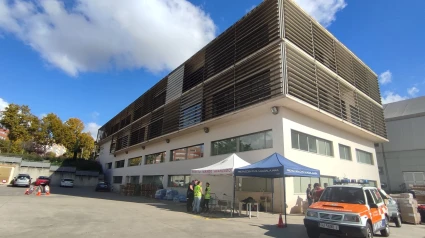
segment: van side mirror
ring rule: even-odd
[[[369,208],[376,208],[377,210],[378,206],[378,205],[373,203],[368,205],[371,207]]]

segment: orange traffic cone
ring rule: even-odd
[[[24,194],[27,195],[29,195],[29,189],[27,188]]]
[[[282,215],[281,213],[279,216],[278,226],[277,224],[278,228],[284,228],[285,226],[283,222]]]
[[[41,196],[41,191],[40,187],[37,191],[36,197],[37,196]]]

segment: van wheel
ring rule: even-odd
[[[369,223],[367,223],[367,231],[366,238],[373,238],[374,236],[373,230],[371,224]]]
[[[319,238],[320,236],[320,234],[319,230],[315,229],[307,229],[307,234],[309,238]]]
[[[386,224],[385,229],[384,229],[380,231],[381,235],[381,236],[385,237],[389,237],[390,236],[390,232],[389,221],[388,217],[386,217]]]
[[[395,222],[394,220],[396,227],[401,227],[402,225],[402,220],[400,215],[398,215],[396,219],[395,217]]]

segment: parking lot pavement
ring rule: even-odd
[[[112,193],[95,193],[92,188],[65,188],[51,187],[52,194],[48,196],[24,196],[25,188],[16,188],[0,186],[0,212],[2,220],[0,224],[0,237],[30,237],[34,236],[51,237],[118,237],[122,238],[129,237],[197,237],[219,238],[228,237],[270,237],[307,238],[302,222],[303,216],[288,216],[288,228],[280,229],[276,227],[278,215],[260,213],[260,218],[232,217],[227,216],[207,217],[196,216],[184,212],[185,208],[183,204],[145,199],[138,197],[128,197]],[[401,238],[410,237],[425,237],[425,226],[421,225],[416,226],[404,224],[402,228],[391,228],[391,237]]]

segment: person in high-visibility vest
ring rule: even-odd
[[[200,205],[202,197],[202,182],[200,181],[199,180],[197,184],[194,188],[194,201],[193,212],[198,213],[200,213]]]
[[[209,203],[211,196],[211,188],[209,183],[207,181],[206,185],[204,199],[204,204],[203,208],[204,212],[208,212],[209,210]]]

